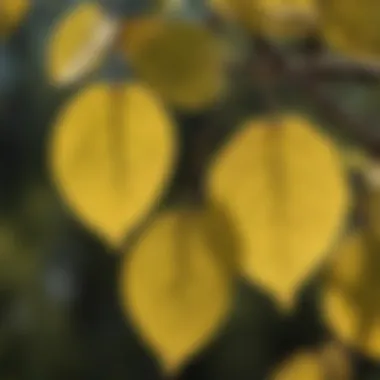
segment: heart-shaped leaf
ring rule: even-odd
[[[276,122],[268,118],[249,120],[244,125],[215,158],[210,170],[207,186],[211,201],[217,203],[229,213],[243,240],[243,246],[240,264],[242,275],[272,292],[283,306],[291,307],[295,295],[301,284],[321,262],[338,237],[344,226],[350,203],[350,197],[345,175],[340,162],[340,154],[328,137],[319,132],[310,121],[299,115],[282,115]]]
[[[116,248],[122,241],[126,233],[142,220],[160,198],[171,176],[176,155],[176,144],[175,133],[172,122],[159,101],[150,90],[140,84],[131,82],[118,84],[98,83],[83,89],[61,112],[52,133],[49,154],[50,165],[53,179],[63,199],[75,215],[86,225]]]

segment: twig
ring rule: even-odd
[[[354,81],[363,82],[371,84],[380,84],[380,62],[361,62],[349,60],[341,57],[338,57],[327,54],[323,54],[313,61],[304,60],[300,59],[296,60],[287,60],[288,68],[294,73],[299,76],[311,76],[320,80],[339,81]]]
[[[331,78],[337,80],[345,80],[349,79],[353,81],[358,80],[380,85],[380,65],[375,62],[369,63],[352,62],[342,58],[337,58],[327,54],[319,54],[311,59],[306,57],[288,57],[283,55],[283,68],[285,76],[299,84],[305,93],[316,106],[318,110],[324,117],[335,125],[350,139],[354,141],[365,149],[369,154],[376,155],[380,155],[380,131],[372,127],[372,123],[377,123],[369,118],[362,120],[341,107],[326,96],[322,90],[321,85]]]
[[[306,81],[305,87],[307,94],[316,105],[324,117],[340,128],[345,134],[349,138],[354,141],[359,145],[361,145],[370,155],[378,155],[380,152],[380,133],[372,132],[374,133],[368,132],[372,129],[366,122],[366,120],[361,120],[356,116],[351,114],[326,97],[319,85],[315,80]]]

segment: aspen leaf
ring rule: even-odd
[[[166,375],[173,375],[179,371],[216,336],[229,314],[232,296],[231,276],[225,265],[224,261],[211,243],[207,225],[209,221],[201,211],[179,209],[164,212],[154,221],[129,254],[125,257],[121,273],[121,303],[142,339],[152,349]],[[223,234],[217,237],[223,240]]]
[[[136,54],[141,45],[145,44],[150,39],[154,37],[157,32],[163,25],[163,19],[159,16],[154,14],[150,15],[143,16],[129,20],[123,23],[123,26],[121,30],[120,41],[119,45],[122,51],[124,51],[127,57]]]
[[[211,8],[217,13],[227,20],[234,22],[239,23],[246,28],[250,30],[254,30],[257,29],[259,22],[258,4],[257,1],[247,0],[209,0]]]
[[[339,153],[329,139],[314,128],[313,124],[301,116],[295,115],[283,115],[279,121],[279,126],[271,124],[271,120],[267,118],[248,120],[216,157],[211,166],[206,185],[211,201],[217,203],[229,213],[240,234],[242,241],[242,250],[240,260],[241,272],[243,276],[269,290],[284,307],[291,308],[297,289],[307,277],[320,263],[343,227],[349,204],[349,191],[339,158]]]
[[[114,85],[99,83],[90,86],[81,91],[60,114],[51,136],[50,153],[50,164],[53,179],[62,197],[71,210],[82,222],[112,245],[117,247],[127,232],[143,219],[161,195],[170,179],[176,154],[175,133],[171,120],[160,103],[147,88],[137,83],[120,83],[119,94],[124,102],[115,106]]]
[[[102,63],[115,35],[117,27],[117,22],[111,19],[104,14],[99,6],[93,2],[84,2],[69,9],[58,22],[52,30],[47,49],[47,69],[50,79],[55,83],[60,85],[65,84],[69,84],[98,68]]]
[[[324,276],[320,294],[321,311],[325,322],[336,336],[346,344],[360,351],[376,360],[380,359],[380,306],[378,300],[378,296],[380,289],[379,275],[380,261],[378,257],[379,251],[375,246],[373,251],[366,244],[366,239],[363,231],[357,231],[346,238],[340,246],[336,253],[328,262]]]
[[[260,16],[260,29],[263,34],[270,37],[278,39],[301,37],[303,36],[313,28],[317,20],[318,14],[316,4],[316,0],[258,0],[258,9]]]
[[[7,36],[16,28],[17,28],[22,21],[25,17],[29,10],[31,5],[31,0],[0,0],[0,36]]]
[[[259,32],[267,37],[278,39],[291,38],[303,36],[308,29],[315,24],[317,15],[316,0],[210,0],[211,6],[216,12],[226,19],[239,24],[251,31]]]
[[[327,43],[332,48],[339,52],[362,61],[371,60],[380,60],[380,30],[378,26],[380,11],[380,3],[376,0],[350,0],[346,1],[336,0],[323,0],[319,4],[321,30]]]
[[[199,24],[175,20],[166,20],[164,24],[156,28],[156,32],[136,49],[130,50],[128,57],[132,66],[140,77],[160,93],[165,100],[181,108],[189,110],[198,110],[210,106],[223,95],[226,88],[226,77],[224,71],[223,56],[219,41],[213,34]]]
[[[321,359],[317,352],[299,351],[292,355],[289,359],[284,361],[278,368],[276,368],[273,374],[270,378],[270,380],[325,380]]]

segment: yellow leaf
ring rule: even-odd
[[[380,30],[378,26],[380,11],[380,3],[376,0],[349,0],[345,1],[337,0],[320,1],[320,10],[321,30],[327,43],[334,49],[349,56],[363,61],[370,60],[380,60]]]
[[[274,38],[290,38],[301,37],[314,28],[317,20],[317,14],[316,0],[258,0],[258,9],[260,16],[260,30],[265,35]]]
[[[52,135],[50,149],[50,164],[53,178],[63,199],[80,220],[109,243],[116,247],[120,244],[125,234],[143,219],[160,197],[170,179],[176,155],[175,133],[171,120],[160,103],[147,88],[137,83],[120,84],[121,89],[106,83],[99,83],[87,87],[75,97],[61,113]],[[123,101],[119,104],[115,104],[119,100]]]
[[[51,33],[48,44],[46,57],[47,61],[47,69],[50,79],[57,84],[69,84],[82,76],[94,71],[102,63],[116,33],[117,22],[107,18],[98,5],[94,2],[86,2],[73,6],[63,16],[54,27]]]
[[[320,295],[321,309],[324,320],[336,336],[345,343],[378,361],[380,357],[380,306],[378,300],[378,295],[380,290],[379,275],[380,263],[378,257],[379,249],[371,250],[366,244],[366,240],[363,231],[357,231],[344,240],[336,253],[328,262]]]
[[[257,1],[251,0],[209,0],[211,8],[217,13],[219,14],[224,18],[230,21],[240,23],[246,28],[250,30],[256,30],[258,26],[259,22],[259,16],[258,12]]]
[[[240,259],[241,272],[247,279],[259,284],[274,294],[282,306],[290,309],[296,293],[300,285],[320,263],[340,233],[347,215],[349,203],[349,192],[345,176],[339,161],[339,153],[331,141],[315,129],[313,124],[301,116],[295,115],[283,115],[280,120],[281,126],[272,125],[269,118],[248,120],[242,128],[217,155],[211,167],[207,184],[210,200],[229,212],[242,240],[242,253]]]
[[[156,29],[154,35],[147,39],[132,51],[125,51],[131,63],[139,76],[159,92],[165,100],[179,107],[189,110],[198,110],[210,106],[223,95],[226,88],[224,68],[221,48],[217,38],[199,24],[175,20],[167,20]]]
[[[223,259],[215,249],[208,233],[209,218],[200,211],[181,209],[163,212],[153,222],[129,254],[125,257],[121,273],[121,302],[125,311],[130,317],[140,336],[155,354],[166,374],[173,375],[180,370],[213,339],[223,325],[230,310],[232,295],[231,277]],[[218,238],[224,240],[224,236],[219,234]]]
[[[267,37],[278,39],[301,37],[314,26],[317,18],[316,0],[210,0],[211,6],[216,12],[226,19],[239,24],[250,31],[259,32]]]
[[[0,0],[0,36],[8,36],[23,20],[30,9],[31,4],[31,0]]]
[[[141,45],[147,43],[147,41],[154,37],[158,30],[162,27],[163,19],[158,15],[155,14],[151,15],[146,15],[138,18],[134,18],[129,20],[124,23],[121,32],[120,38],[120,42],[119,46],[125,53],[128,58],[131,55],[136,54]]]
[[[305,351],[299,351],[294,354],[287,360],[282,363],[274,372],[270,379],[271,380],[325,380],[324,373],[321,360],[317,352]]]

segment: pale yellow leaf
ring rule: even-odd
[[[259,32],[267,37],[278,39],[285,39],[305,36],[316,23],[318,19],[318,12],[315,0],[210,0],[210,4],[213,9],[225,19],[233,22],[239,24],[250,31]]]
[[[242,241],[242,251],[240,259],[241,272],[245,277],[269,290],[284,307],[291,308],[294,298],[303,282],[319,265],[332,247],[344,227],[350,204],[350,193],[345,174],[341,166],[339,153],[329,138],[317,130],[312,122],[299,115],[285,114],[274,124],[270,118],[248,120],[216,157],[210,168],[207,185],[210,200],[224,208],[230,215],[240,234]]]
[[[136,247],[125,257],[121,273],[121,303],[126,313],[130,316],[135,327],[147,346],[151,348],[159,361],[164,372],[168,375],[173,375],[179,371],[214,338],[223,325],[229,313],[232,295],[231,276],[225,265],[224,259],[211,243],[216,236],[210,236],[207,225],[211,220],[200,211],[181,209],[163,212],[146,231],[138,242]],[[224,240],[225,236],[219,234],[218,239]]]
[[[159,101],[150,90],[138,83],[122,83],[120,89],[116,87],[122,101],[117,107],[113,85],[105,83],[91,85],[81,91],[62,111],[53,130],[50,143],[49,156],[52,177],[63,199],[72,211],[83,223],[113,246],[117,247],[129,231],[142,220],[160,198],[171,176],[176,154],[176,135],[171,119]]]
[[[258,6],[258,11],[260,15],[260,31],[267,36],[281,39],[304,36],[313,29],[317,23],[318,19],[317,0],[257,0]]]
[[[4,36],[8,36],[22,21],[25,17],[31,6],[31,0],[0,0],[0,37]]]
[[[251,30],[257,29],[259,22],[259,16],[258,12],[257,1],[249,0],[209,0],[210,5],[213,10],[227,20],[238,23],[240,23],[245,27]]]
[[[323,318],[327,325],[334,334],[338,338],[348,345],[377,360],[380,358],[380,306],[378,299],[380,288],[379,275],[380,263],[377,257],[379,250],[375,248],[372,251],[366,243],[366,238],[363,231],[357,231],[345,239],[337,251],[327,264],[320,294],[321,309]]]
[[[142,45],[146,43],[151,39],[154,38],[155,34],[163,27],[163,18],[158,15],[154,14],[150,15],[151,14],[131,19],[123,23],[122,29],[119,38],[119,47],[126,55],[127,59],[135,54],[137,54]]]
[[[320,8],[321,30],[326,41],[337,52],[345,54],[360,61],[376,61],[380,63],[380,30],[378,26],[380,11],[380,2],[376,0],[326,0],[320,2]]]
[[[46,59],[46,63],[48,74],[53,83],[60,85],[70,84],[98,68],[103,61],[112,44],[112,40],[115,36],[119,24],[114,20],[109,18],[103,13],[101,8],[94,2],[84,2],[71,7],[59,20],[57,24],[52,29],[47,48]]]
[[[144,39],[139,45],[135,44],[135,48],[126,52],[132,66],[138,75],[155,89],[168,102],[178,107],[188,110],[198,110],[206,108],[218,101],[226,92],[226,80],[223,53],[218,39],[208,29],[197,23],[174,20],[166,20],[161,24],[154,26],[155,34],[149,33],[149,38]]]

